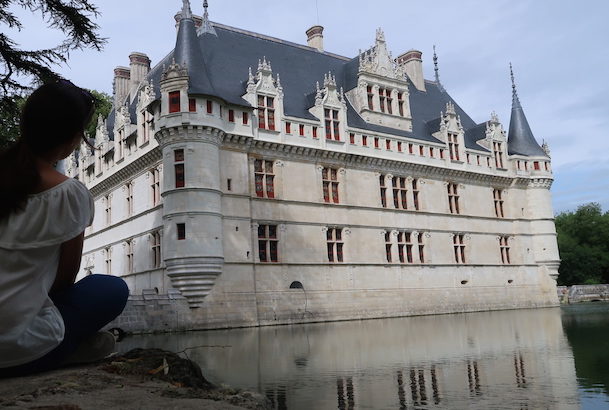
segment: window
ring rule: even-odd
[[[387,107],[387,113],[389,114],[393,114],[393,110],[392,103],[393,105],[393,100],[391,96],[391,90],[386,89],[385,91]]]
[[[256,196],[259,197],[274,198],[274,173],[273,171],[274,161],[257,159],[254,162],[255,188]]]
[[[386,196],[386,185],[385,183],[386,175],[382,174],[379,177],[380,192],[381,200],[381,204],[383,207],[387,207]]]
[[[503,191],[499,189],[493,189],[494,208],[496,217],[503,218],[504,216],[504,202],[502,198]]]
[[[312,136],[314,139],[318,138],[317,132],[317,128],[316,126],[312,126]]]
[[[180,91],[174,91],[169,93],[169,113],[181,112],[180,111]]]
[[[412,244],[411,239],[412,235],[411,232],[400,231],[397,236],[398,246],[398,255],[400,263],[413,263]]]
[[[151,114],[147,111],[143,111],[140,117],[142,125],[141,132],[142,137],[141,142],[143,143],[148,141],[150,137],[151,118]]]
[[[497,168],[504,168],[503,163],[503,157],[502,144],[499,142],[493,142],[493,151],[495,162],[496,169]]]
[[[408,150],[410,154],[413,154],[414,149],[414,145],[412,143],[408,143]]]
[[[185,179],[184,156],[184,149],[175,149],[174,152],[174,159],[175,165],[174,163],[175,179],[175,188],[181,188],[185,186]]]
[[[399,115],[403,117],[404,117],[404,107],[403,94],[402,92],[398,92],[398,105]]]
[[[440,151],[440,158],[443,159],[444,159],[444,149],[442,149],[438,150]]]
[[[385,140],[386,144],[386,148],[387,150],[391,150],[391,140],[387,139]]]
[[[393,177],[392,180],[393,200],[394,206],[397,209],[407,209],[407,199],[406,178],[402,177]]]
[[[243,112],[242,119],[242,121],[243,125],[247,125],[249,121],[249,116],[247,112]]]
[[[335,203],[339,203],[339,194],[338,190],[337,169],[333,168],[324,167],[322,170],[322,181],[323,193],[324,201],[328,203],[332,202]]]
[[[539,161],[535,161],[533,162],[534,168],[534,170],[540,170],[540,166]]]
[[[235,122],[234,115],[234,111],[233,109],[229,109],[228,112],[228,121],[231,122]]]
[[[419,255],[419,262],[421,263],[425,263],[424,241],[424,233],[418,233],[417,236],[418,247]]]
[[[105,270],[108,275],[112,274],[112,248],[110,247],[106,247],[105,250]]]
[[[386,257],[387,262],[390,263],[392,262],[392,249],[391,236],[391,232],[387,231],[384,235],[385,239],[385,243]]]
[[[367,146],[367,137],[366,135],[362,135],[362,146]]]
[[[386,95],[385,97],[386,90],[382,88],[380,88],[379,91],[379,103],[380,111],[384,113],[386,110],[385,111],[386,101]]]
[[[285,130],[286,134],[291,134],[291,122],[286,122],[285,125]]]
[[[419,148],[419,154],[420,156],[424,156],[424,146],[420,145]]]
[[[379,148],[379,137],[374,137],[374,146],[375,148]]]
[[[460,264],[465,264],[466,262],[465,257],[465,253],[464,234],[453,234],[453,241],[454,253],[455,263]]]
[[[487,165],[490,169],[491,165],[491,162],[490,157],[488,157],[486,158],[487,164]]]
[[[449,203],[449,207],[450,213],[456,214],[460,214],[459,201],[458,188],[456,183],[448,183],[447,186],[448,197]]]
[[[131,216],[133,213],[133,182],[130,182],[125,185],[126,193],[126,208],[127,216]]]
[[[259,123],[258,125],[260,129],[275,130],[274,98],[266,96],[258,95],[258,119]]]
[[[470,163],[470,154],[468,153],[466,153],[466,161],[469,165]]]
[[[189,112],[196,112],[196,99],[192,98],[190,98],[189,101]]]
[[[355,144],[355,135],[354,133],[350,133],[349,138],[350,136],[350,144]]]
[[[126,252],[126,269],[127,273],[133,273],[134,271],[134,263],[133,244],[133,240],[129,240],[125,242]]]
[[[227,191],[232,191],[232,179],[228,178],[227,181]]]
[[[328,228],[326,233],[327,245],[327,253],[329,262],[343,262],[343,253],[342,228]]]
[[[153,268],[159,268],[161,265],[161,235],[159,231],[151,233],[152,245],[151,243],[152,257],[151,261]]]
[[[277,225],[258,225],[258,244],[259,258],[260,262],[278,262],[278,248],[277,229]]]
[[[418,179],[413,179],[412,182],[412,187],[413,201],[415,211],[420,209],[419,192],[419,183]]]
[[[373,110],[374,110],[373,100],[374,98],[373,91],[371,86],[367,86],[367,93],[368,109]]]
[[[500,246],[501,260],[503,264],[510,264],[510,257],[509,253],[510,249],[508,242],[508,236],[501,236],[499,239]]]
[[[434,149],[435,148],[431,147],[429,149],[429,155],[432,159],[434,156]]]
[[[397,145],[397,150],[398,152],[402,152],[402,142],[399,142],[398,140]]]
[[[448,136],[448,140],[450,159],[458,161],[459,159],[459,147],[458,138],[457,134],[449,133]]]
[[[212,114],[213,112],[213,102],[211,100],[207,100],[206,103],[206,110],[208,114]]]
[[[299,124],[299,134],[300,136],[304,136],[304,132],[305,128],[304,124]]]
[[[325,125],[326,139],[340,140],[338,110],[328,109],[324,109],[325,121]]]
[[[112,218],[111,195],[107,195],[104,197],[105,207],[105,222],[107,226],[111,225],[112,221]]]
[[[185,240],[186,238],[186,234],[185,223],[178,223],[176,224],[177,240]]]

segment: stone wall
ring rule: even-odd
[[[588,301],[609,301],[609,284],[600,284],[596,285],[573,285],[569,287],[567,286],[558,286],[557,289],[558,296],[561,303],[576,303]]]

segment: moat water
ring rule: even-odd
[[[609,409],[609,303],[587,303],[556,308],[459,314],[212,331],[164,335],[129,337],[119,344],[122,351],[137,347],[157,347],[185,354],[200,365],[206,378],[212,382],[260,392],[268,397],[275,409],[592,409]]]

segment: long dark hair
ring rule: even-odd
[[[22,110],[20,122],[20,137],[15,143],[0,154],[0,220],[18,210],[22,209],[25,204],[28,194],[32,193],[40,182],[40,177],[36,164],[36,158],[74,139],[78,133],[82,133],[84,139],[84,129],[91,119],[94,109],[94,101],[90,93],[65,80],[43,85],[34,91],[27,100]]]

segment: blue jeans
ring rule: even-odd
[[[29,363],[7,368],[0,368],[0,377],[8,377],[21,376],[46,371],[60,367],[67,357],[76,350],[80,343],[94,335],[98,331],[121,314],[126,304],[129,293],[129,289],[123,279],[114,276],[104,275],[89,275],[66,289],[49,295],[61,314],[64,322],[65,332],[63,341],[54,349],[42,357]]]

